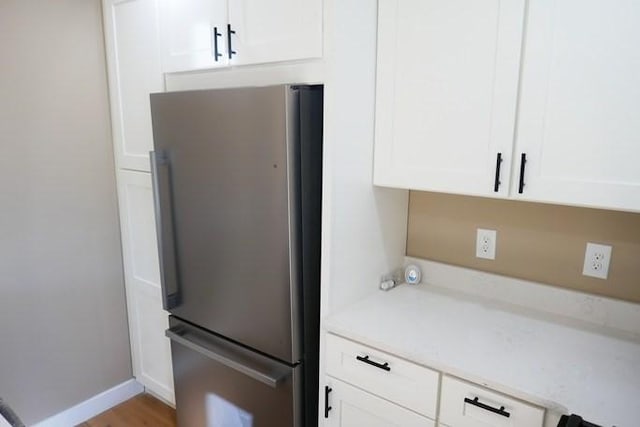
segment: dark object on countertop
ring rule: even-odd
[[[25,427],[25,425],[8,405],[8,404],[4,402],[2,398],[0,398],[0,416],[4,417],[5,420],[13,427]]]
[[[595,424],[585,421],[578,415],[573,414],[569,416],[567,415],[563,415],[560,420],[557,427],[602,427]]]

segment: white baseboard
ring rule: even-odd
[[[175,397],[174,390],[159,382],[147,375],[143,374],[138,377],[139,382],[144,386],[145,392],[155,397],[159,400],[175,409]]]
[[[119,404],[144,391],[144,387],[134,379],[130,379],[112,388],[90,398],[70,408],[59,413],[36,424],[32,427],[65,427],[77,425]]]

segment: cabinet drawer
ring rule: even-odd
[[[324,423],[324,427],[435,427],[435,421],[419,415],[412,411],[406,409],[335,379],[330,379],[330,397],[327,403],[329,409]]]
[[[532,405],[469,383],[444,375],[442,383],[440,417],[440,422],[449,426],[462,427],[543,427],[544,409]]]
[[[439,374],[434,371],[360,344],[329,334],[326,341],[327,355],[327,374],[387,399],[430,418],[435,419],[436,412]]]

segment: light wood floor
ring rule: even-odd
[[[140,394],[125,402],[77,426],[79,427],[176,427],[176,419],[175,410],[157,399],[148,394]]]

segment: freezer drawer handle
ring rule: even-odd
[[[150,157],[153,193],[157,235],[161,280],[162,305],[165,310],[170,310],[180,304],[180,295],[178,281],[178,267],[175,247],[171,185],[171,174],[168,156],[163,152],[150,151]]]
[[[383,364],[378,363],[373,361],[369,359],[369,356],[356,356],[357,360],[370,365],[389,372],[391,369],[388,362],[386,362]]]
[[[332,390],[333,389],[328,386],[325,386],[325,403],[324,416],[326,420],[329,416],[329,411],[333,408],[329,405],[328,400],[329,402],[329,395]]]
[[[480,408],[499,415],[508,418],[510,417],[510,413],[506,411],[504,406],[501,406],[499,409],[480,402],[478,396],[473,399],[465,398],[464,402]]]
[[[277,372],[268,373],[262,372],[255,368],[239,362],[228,356],[215,351],[191,340],[185,337],[189,332],[181,328],[173,328],[165,331],[165,335],[173,341],[201,354],[226,366],[252,378],[265,384],[275,389],[289,374],[288,371],[279,375],[272,375]]]

